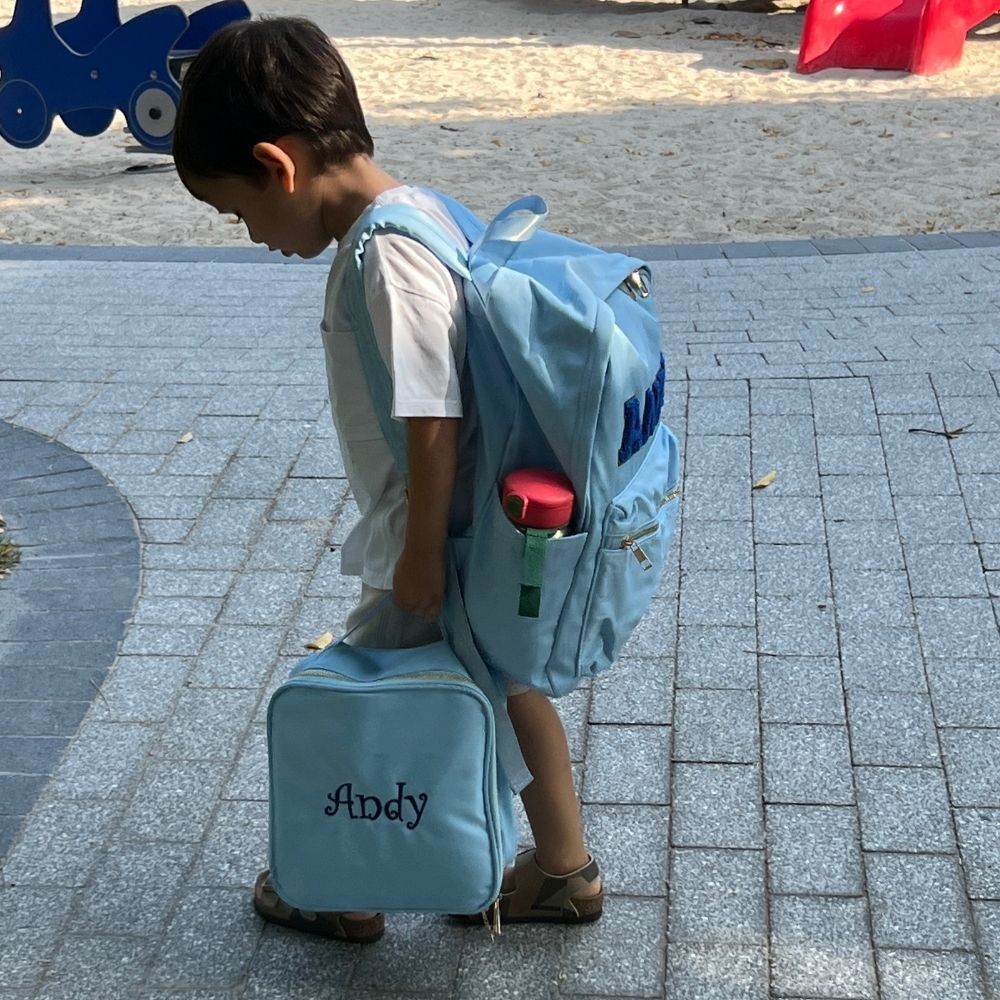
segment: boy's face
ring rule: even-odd
[[[260,179],[236,176],[221,178],[192,178],[187,181],[191,193],[223,214],[235,215],[244,222],[252,241],[289,256],[295,254],[304,258],[315,257],[328,247],[332,239],[325,230],[319,193],[305,165],[299,165],[286,155],[270,155],[277,147],[265,150],[263,164],[267,172]]]

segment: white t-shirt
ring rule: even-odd
[[[393,387],[392,418],[402,420],[411,417],[464,417],[460,453],[465,457],[473,423],[462,393],[465,352],[465,304],[460,280],[418,242],[396,234],[380,233],[368,243],[365,254],[364,280],[367,303],[381,354],[390,372]],[[361,518],[344,543],[341,555],[341,573],[360,576],[368,586],[391,590],[394,570],[404,545],[406,521],[405,480],[397,471],[377,420],[340,287],[350,261],[350,239],[346,238],[338,248],[327,283],[322,330],[332,411],[348,477]],[[401,185],[376,197],[374,205],[400,203],[418,207],[439,222],[462,247],[469,245],[443,205],[427,190]],[[466,460],[462,460],[456,490],[464,490],[470,474]]]

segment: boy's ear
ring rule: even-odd
[[[252,149],[253,156],[265,169],[269,178],[275,180],[287,194],[294,193],[297,169],[295,160],[288,149],[288,145],[279,139],[275,142],[258,142]]]

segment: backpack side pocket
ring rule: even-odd
[[[588,537],[583,533],[546,540],[540,599],[537,617],[521,615],[520,597],[525,568],[526,535],[507,518],[498,496],[472,539],[465,566],[462,586],[469,622],[481,652],[490,665],[515,681],[542,690],[549,690],[550,683],[547,672],[564,606],[575,581],[579,561]]]
[[[655,594],[679,511],[677,443],[671,432],[661,424],[649,452],[631,482],[610,504],[605,518],[602,546],[597,556],[592,585],[584,614],[578,662],[580,676],[591,676],[610,667],[624,643],[642,618]]]

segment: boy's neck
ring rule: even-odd
[[[340,242],[364,211],[379,194],[401,185],[399,181],[386,172],[368,156],[357,156],[352,160],[325,174],[323,178],[322,207],[323,226],[331,239]]]

